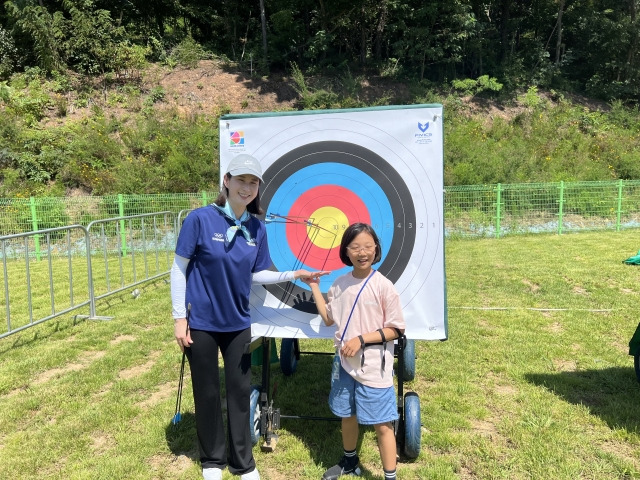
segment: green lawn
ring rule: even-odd
[[[627,345],[639,321],[640,267],[621,263],[640,249],[639,231],[562,235],[531,235],[496,239],[448,240],[446,246],[449,341],[416,343],[416,378],[403,386],[420,394],[422,425],[422,452],[416,460],[400,459],[398,479],[640,479],[640,391]],[[173,340],[168,283],[161,280],[145,286],[137,299],[127,291],[99,302],[97,315],[114,317],[107,321],[75,320],[71,317],[59,318],[0,340],[0,479],[198,479],[200,474],[195,443],[192,396],[188,377],[183,399],[183,419],[176,428],[169,425],[174,412],[181,355]],[[316,479],[342,455],[339,422],[282,419],[276,450],[269,453],[254,449],[263,480]],[[272,387],[277,387],[274,404],[285,415],[330,416],[326,403],[329,384],[330,356],[303,356],[294,375],[283,377],[277,364],[272,365]],[[373,430],[363,428],[360,455],[366,480],[383,478]],[[329,340],[302,340],[302,350],[330,350]],[[260,377],[260,367],[255,367],[256,384]]]

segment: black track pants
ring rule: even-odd
[[[186,351],[190,366],[195,407],[196,426],[202,466],[206,468],[215,467],[223,469],[228,464],[230,473],[237,475],[249,472],[255,468],[250,431],[251,354],[245,352],[251,339],[250,328],[234,332],[210,332],[198,330],[191,330],[192,345]],[[218,362],[218,349],[222,354],[224,365],[224,372],[227,407],[227,427],[229,443],[229,453],[227,458],[224,427],[221,404],[220,380]]]

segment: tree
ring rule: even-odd
[[[621,2],[610,0],[581,0],[571,3],[567,8],[565,14],[565,34],[567,50],[563,64],[563,73],[566,78],[579,84],[588,94],[607,99],[638,99],[640,95],[640,67],[637,54],[638,46],[638,31],[640,24],[637,15],[639,0],[628,0]]]
[[[465,46],[474,33],[476,20],[467,2],[460,1],[442,2],[425,2],[415,1],[402,4],[399,13],[400,17],[394,29],[398,34],[393,44],[393,55],[413,70],[417,68],[419,79],[429,78],[433,80],[455,77],[456,73],[456,66],[463,62]]]
[[[265,65],[268,65],[267,37],[266,17],[264,4],[264,0],[260,0],[260,13],[261,23],[262,41],[263,53]]]
[[[64,0],[63,4],[70,16],[67,25],[67,34],[63,43],[70,65],[83,72],[91,74],[104,73],[116,70],[119,58],[119,47],[125,43],[125,32],[124,28],[115,24],[109,11],[101,9],[96,9],[93,0]]]
[[[61,48],[61,43],[65,36],[64,31],[64,18],[61,12],[50,13],[41,2],[38,4],[8,1],[4,5],[14,26],[12,32],[15,39],[21,39],[16,44],[27,59],[33,58],[32,62],[47,72],[61,69],[65,65],[66,59]]]
[[[565,4],[565,0],[558,0],[559,7],[558,11],[557,24],[557,35],[556,46],[555,65],[558,66],[560,62],[562,42],[562,17],[564,9]]]

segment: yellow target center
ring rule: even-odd
[[[307,226],[307,235],[314,245],[326,249],[330,249],[339,245],[342,237],[343,233],[349,225],[349,221],[346,215],[338,208],[328,206],[317,209],[310,217],[310,222],[321,227]]]

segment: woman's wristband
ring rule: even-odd
[[[359,335],[358,337],[360,341],[361,345],[361,349],[364,349],[365,347],[365,342],[362,335]]]

